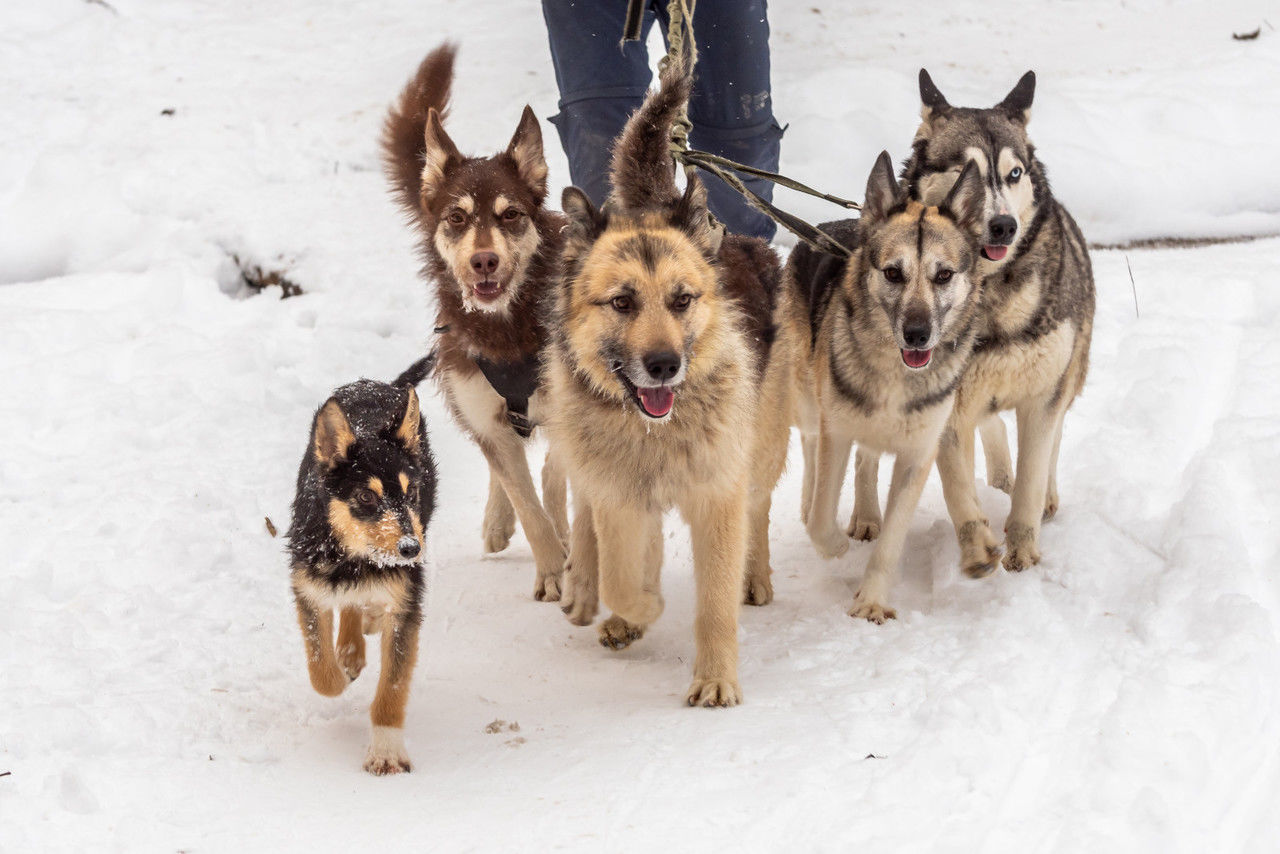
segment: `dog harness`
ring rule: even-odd
[[[534,426],[528,415],[529,400],[538,388],[539,357],[536,353],[518,362],[494,362],[479,356],[471,357],[491,386],[506,401],[506,417],[517,434],[523,438],[529,438]]]

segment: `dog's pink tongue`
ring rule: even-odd
[[[999,261],[1004,258],[1008,250],[1008,246],[1000,245],[985,245],[983,248],[983,253],[990,261]]]
[[[905,349],[901,351],[904,363],[910,367],[915,368],[921,368],[928,364],[931,358],[931,350],[915,350]]]
[[[663,417],[671,411],[674,403],[674,391],[668,387],[656,387],[654,388],[641,388],[637,389],[642,406],[649,415],[655,417]]]

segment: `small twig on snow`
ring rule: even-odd
[[[119,16],[119,11],[106,0],[86,0],[84,1],[91,5],[98,5],[108,10],[113,14]]]
[[[1238,41],[1255,40],[1259,37],[1261,30],[1261,26],[1253,31],[1245,33],[1233,33],[1232,38]]]
[[[1135,309],[1135,317],[1140,319],[1138,300],[1136,292],[1136,283],[1127,254],[1125,254],[1126,266],[1128,269],[1134,301]]]

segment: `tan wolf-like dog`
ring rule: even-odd
[[[974,428],[981,427],[991,484],[1009,489],[1009,456],[999,411],[1013,409],[1017,413],[1018,452],[1003,564],[1011,572],[1038,563],[1041,520],[1053,517],[1059,504],[1055,472],[1065,414],[1085,383],[1095,303],[1094,283],[1086,242],[1070,214],[1053,198],[1044,169],[1027,135],[1036,75],[1029,71],[997,106],[985,110],[951,106],[923,68],[920,73],[922,118],[903,177],[913,196],[929,204],[950,192],[955,177],[968,163],[979,167],[985,189],[984,233],[979,269],[984,285],[979,317],[979,339],[969,368],[957,392],[955,407],[939,451],[938,464],[948,508],[960,542],[963,570],[974,577],[992,572],[1001,549],[982,512],[974,485]]]
[[[518,517],[533,550],[537,569],[534,596],[540,600],[558,600],[568,534],[564,477],[549,454],[543,470],[543,498],[540,502],[525,456],[526,441],[542,420],[547,401],[538,383],[540,354],[548,339],[544,318],[557,278],[563,217],[544,207],[547,173],[538,121],[527,105],[507,149],[489,157],[464,157],[442,127],[451,88],[455,48],[447,43],[428,54],[386,118],[382,142],[386,170],[395,195],[419,234],[424,276],[435,283],[437,351],[435,374],[456,420],[481,448],[490,468],[489,493],[483,524],[484,550],[493,553],[507,548]]]
[[[984,197],[976,166],[966,168],[952,190],[935,208],[909,200],[894,178],[888,152],[882,153],[870,174],[861,218],[823,227],[855,251],[843,265],[802,245],[791,255],[784,273],[784,287],[791,297],[786,325],[795,337],[811,343],[805,359],[797,361],[798,417],[805,460],[801,511],[818,553],[830,558],[846,553],[850,539],[836,523],[837,503],[852,443],[859,443],[859,463],[879,458],[860,449],[896,454],[884,525],[849,614],[879,623],[896,615],[886,600],[898,566],[908,526],[937,453],[938,442],[975,341],[974,318],[982,288],[973,275],[978,255]],[[858,492],[854,527],[878,530],[881,521],[873,476],[869,495]]]
[[[629,122],[614,151],[612,196],[601,212],[576,187],[565,190],[563,208],[570,221],[564,253],[565,268],[553,343],[544,373],[556,405],[547,426],[554,452],[564,461],[573,488],[575,516],[562,607],[576,625],[590,624],[600,599],[614,612],[599,629],[601,644],[620,649],[640,638],[665,607],[660,587],[663,512],[675,505],[690,525],[697,594],[693,680],[685,696],[689,705],[726,706],[740,703],[737,628],[741,601],[762,605],[772,598],[767,537],[771,493],[784,465],[791,414],[791,340],[775,330],[773,313],[780,271],[777,256],[761,239],[719,235],[708,219],[704,186],[693,176],[681,195],[667,145],[674,117],[689,95],[689,79],[679,62],[662,73],[661,84]]]

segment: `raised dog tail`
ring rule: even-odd
[[[675,122],[689,100],[692,88],[694,55],[691,44],[687,43],[682,53],[666,65],[659,76],[659,88],[648,95],[642,105],[629,119],[614,149],[611,170],[613,197],[624,209],[636,210],[674,205],[680,197],[675,181],[675,168],[670,151],[671,132]]]
[[[446,41],[430,52],[423,60],[414,75],[390,109],[384,123],[381,143],[384,169],[392,185],[392,192],[403,209],[416,221],[421,215],[420,196],[426,144],[425,131],[429,110],[434,109],[444,119],[448,111],[457,45]]]
[[[437,350],[433,349],[430,353],[415,362],[395,379],[392,384],[397,387],[416,387],[433,371],[437,358]]]

